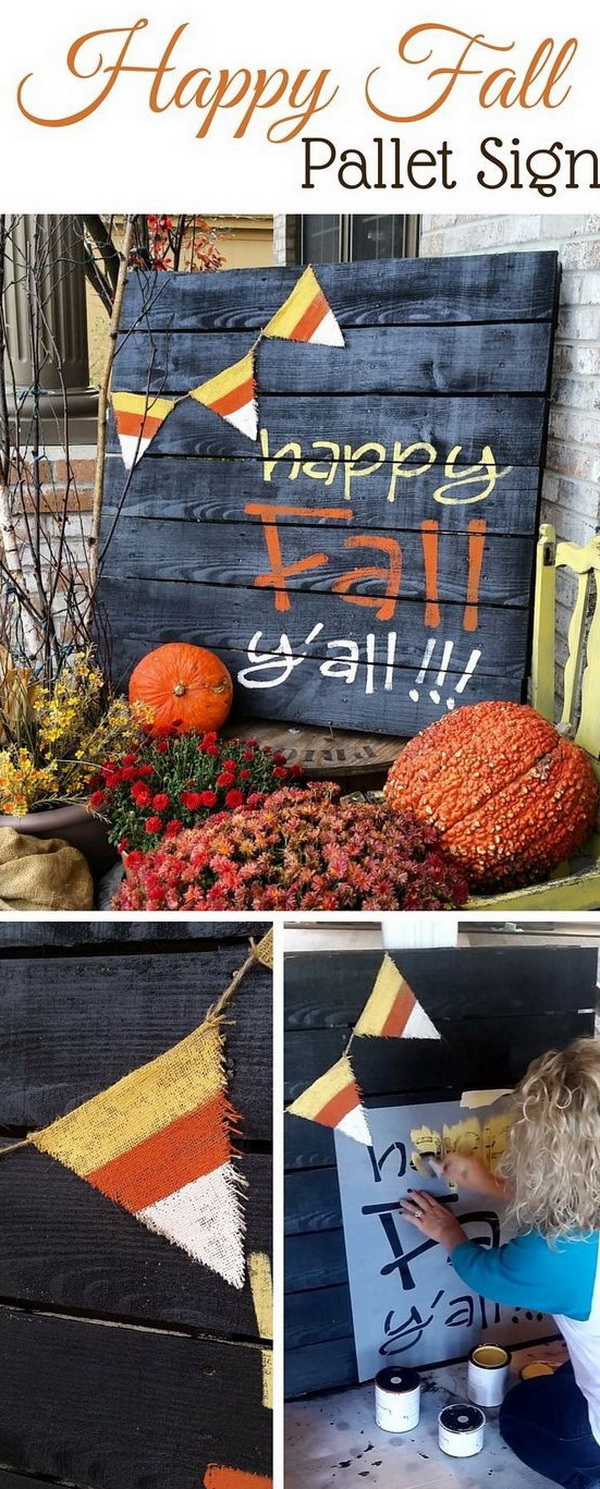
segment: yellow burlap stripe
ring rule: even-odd
[[[391,958],[386,955],[383,961],[371,993],[367,1002],[354,1029],[355,1035],[367,1035],[376,1036],[380,1034],[387,1020],[403,984],[404,980]]]
[[[190,391],[190,396],[204,405],[208,406],[241,386],[250,379],[254,379],[254,359],[253,352],[249,352],[243,359],[227,368],[213,378],[198,386]]]
[[[271,970],[273,969],[274,951],[274,947],[273,930],[271,929],[261,940],[256,949],[256,957],[264,966]]]
[[[263,333],[265,337],[276,337],[283,338],[288,337],[295,328],[312,302],[321,291],[313,269],[309,266],[296,285],[287,299],[269,322]]]
[[[301,1116],[315,1120],[330,1101],[351,1083],[355,1084],[355,1077],[348,1059],[345,1055],[299,1096],[287,1110],[290,1114]]]
[[[137,414],[141,416],[150,416],[154,418],[165,418],[175,408],[175,400],[158,397],[148,394],[139,394],[123,392],[112,392],[112,401],[115,412],[123,412]]]
[[[223,1065],[220,1025],[216,1022],[203,1025],[173,1048],[146,1065],[130,1073],[109,1088],[41,1131],[31,1134],[30,1141],[39,1149],[51,1155],[82,1176],[92,1172],[214,1096],[227,1085]]]

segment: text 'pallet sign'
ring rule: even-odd
[[[554,1322],[543,1314],[493,1303],[473,1293],[454,1271],[444,1248],[421,1234],[399,1212],[399,1201],[412,1188],[429,1190],[459,1218],[469,1237],[490,1248],[509,1238],[503,1223],[503,1207],[499,1200],[449,1190],[446,1182],[415,1172],[413,1154],[439,1150],[444,1137],[453,1146],[463,1128],[471,1150],[485,1161],[502,1154],[509,1120],[504,1100],[473,1116],[453,1102],[368,1109],[373,1145],[370,1149],[337,1132],[335,1136],[358,1374],[360,1380],[370,1379],[385,1365],[401,1364],[418,1366],[466,1355],[481,1340],[509,1343],[555,1334]]]
[[[120,683],[143,653],[167,640],[187,640],[217,650],[234,676],[237,714],[410,735],[457,705],[489,698],[521,699],[526,675],[532,567],[545,439],[558,268],[553,252],[432,260],[398,260],[317,267],[317,279],[343,333],[343,347],[262,339],[255,356],[259,427],[256,441],[186,393],[241,361],[298,281],[300,269],[241,270],[198,275],[134,273],[127,286],[113,389],[163,400],[170,411],[132,471],[127,472],[112,429],[104,505],[104,541],[110,538],[101,593],[111,624],[114,675]]]

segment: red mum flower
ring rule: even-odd
[[[165,835],[168,836],[176,836],[181,830],[183,825],[181,819],[172,819],[166,824]]]
[[[216,779],[216,785],[225,789],[227,789],[234,785],[235,781],[235,777],[228,771],[226,772],[221,772]]]
[[[228,791],[225,797],[225,803],[229,808],[234,809],[243,805],[244,798],[242,792],[236,788]]]
[[[216,792],[211,789],[207,789],[199,794],[199,803],[202,807],[213,808],[217,803],[218,798]]]
[[[147,785],[137,781],[131,788],[131,796],[137,806],[141,808],[149,806],[152,798],[151,792]]]
[[[202,804],[202,793],[187,789],[181,792],[180,797],[181,805],[191,811],[196,811]]]
[[[158,812],[163,812],[170,806],[170,799],[169,795],[163,792],[160,792],[153,796],[152,803],[153,808]]]
[[[148,834],[154,834],[160,832],[163,827],[162,819],[154,814],[145,821],[145,829]]]
[[[92,810],[96,810],[104,804],[106,797],[105,791],[101,790],[95,790],[89,798],[89,804]]]

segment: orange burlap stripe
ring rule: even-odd
[[[401,1036],[412,1011],[416,1003],[416,997],[406,983],[397,996],[381,1030],[382,1036]]]
[[[253,401],[255,394],[255,386],[254,379],[249,379],[231,391],[208,404],[211,410],[224,416],[228,413],[233,412]]]
[[[332,1098],[322,1109],[317,1118],[319,1122],[335,1127],[350,1111],[355,1109],[359,1103],[359,1099],[356,1085],[350,1084]]]
[[[308,341],[323,319],[328,312],[329,307],[324,295],[320,290],[298,322],[293,331],[293,339]]]
[[[136,1212],[166,1197],[193,1180],[214,1170],[231,1159],[231,1146],[228,1125],[232,1114],[225,1094],[220,1092],[208,1102],[179,1118],[130,1149],[87,1175],[88,1182],[129,1211]]]
[[[116,410],[115,415],[118,433],[124,435],[142,436],[148,438],[155,434],[164,421],[161,417],[155,417],[147,413],[138,414],[130,412]]]

